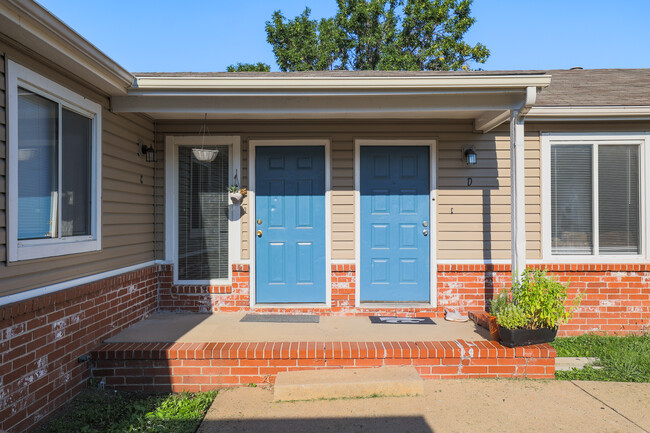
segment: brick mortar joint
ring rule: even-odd
[[[0,312],[4,311],[4,318],[0,317],[0,321],[13,319],[31,313],[36,313],[46,308],[75,301],[88,296],[95,295],[114,290],[126,289],[129,285],[133,285],[152,278],[152,287],[157,290],[159,285],[158,281],[159,273],[159,265],[153,265],[148,267],[139,269],[121,274],[63,289],[8,304],[4,306],[0,307]],[[143,272],[147,272],[141,275],[129,278],[127,284],[124,281],[116,282],[115,288],[106,283],[111,280],[117,280],[126,278],[130,275],[136,274]],[[32,305],[27,312],[23,307],[28,303]],[[63,302],[57,299],[61,294],[65,294]],[[46,303],[41,300],[48,298],[52,298],[50,302]],[[77,291],[78,293],[68,298],[68,294]],[[14,307],[19,306],[18,312],[14,315]],[[36,308],[33,307],[36,302]]]

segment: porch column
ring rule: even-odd
[[[526,251],[525,210],[525,173],[524,166],[525,162],[524,137],[524,120],[519,110],[512,110],[510,118],[510,143],[511,165],[511,269],[513,281],[521,275],[525,269]]]

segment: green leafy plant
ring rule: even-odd
[[[546,270],[534,270],[526,269],[521,278],[512,286],[512,300],[523,312],[528,321],[527,327],[533,329],[545,327],[550,328],[557,328],[560,324],[565,323],[572,317],[573,313],[580,303],[582,298],[581,293],[576,297],[572,306],[567,309],[565,305],[567,297],[568,283],[565,285],[548,276]]]
[[[490,314],[493,316],[497,316],[500,311],[510,302],[509,297],[509,290],[503,290],[496,295],[490,302]]]
[[[497,321],[499,325],[505,328],[511,329],[515,329],[522,328],[526,327],[529,321],[524,311],[520,307],[515,304],[511,303],[507,303],[498,311],[497,316]]]

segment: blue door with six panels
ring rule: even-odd
[[[360,296],[362,302],[428,302],[430,298],[429,279],[430,255],[429,240],[429,198],[430,194],[429,165],[429,146],[364,146],[360,148],[361,157],[360,172],[361,187],[360,194],[361,201],[360,214],[361,231]]]
[[[325,171],[324,146],[261,146],[256,148],[255,171],[255,218],[251,223],[255,230],[256,248],[256,303],[324,303],[326,299],[325,226]]]

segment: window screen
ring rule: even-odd
[[[178,280],[196,280],[227,279],[229,274],[228,269],[228,204],[229,155],[228,146],[206,146],[206,148],[220,150],[213,162],[199,162],[193,155],[191,147],[181,146],[179,150],[178,199],[178,237]]]
[[[640,254],[639,231],[640,210],[639,205],[639,147],[635,145],[598,145],[598,178],[599,182],[598,191],[599,215],[599,254]]]
[[[58,160],[58,104],[22,88],[18,88],[18,240],[56,237],[57,224]]]
[[[551,149],[552,245],[552,254],[593,254],[593,225],[592,221],[593,210],[592,149],[592,145],[553,145]]]
[[[62,177],[61,200],[61,236],[70,236],[91,235],[91,198],[92,136],[92,119],[86,117],[66,109],[62,109]]]

